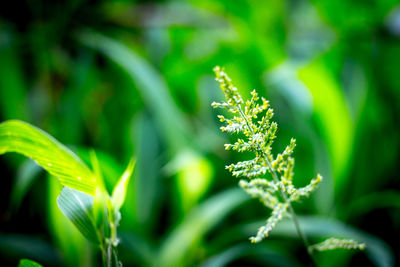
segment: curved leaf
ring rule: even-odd
[[[22,259],[22,261],[21,259],[18,265],[18,267],[41,267],[43,266],[38,263],[31,260],[26,259]]]
[[[115,186],[112,193],[111,200],[115,211],[119,211],[125,200],[127,190],[130,178],[132,174],[135,164],[136,161],[132,158],[129,163],[126,169]]]
[[[27,156],[35,161],[42,167],[51,174],[55,176],[60,180],[61,184],[94,196],[96,185],[96,177],[80,159],[71,151],[51,136],[43,131],[27,123],[16,120],[10,120],[0,124],[0,155],[9,152],[15,152]]]
[[[184,147],[187,137],[190,132],[190,128],[187,121],[181,112],[174,103],[170,93],[166,82],[157,70],[147,61],[137,53],[123,43],[96,32],[90,31],[81,31],[77,36],[80,42],[89,47],[98,51],[122,67],[132,78],[138,89],[144,101],[154,114],[161,131],[163,131],[172,151],[175,151],[180,148]]]
[[[306,85],[313,97],[314,109],[315,116],[330,154],[334,173],[336,193],[339,193],[347,183],[346,176],[351,160],[352,147],[354,139],[354,127],[341,86],[335,79],[330,71],[328,66],[325,66],[321,59],[318,59],[309,65],[299,70],[298,75],[300,80]]]
[[[400,208],[400,192],[396,191],[391,191],[387,191],[379,192],[372,193],[364,196],[350,203],[348,207],[348,216],[352,218],[360,217],[360,216],[379,208]]]
[[[299,266],[299,264],[290,259],[291,258],[276,250],[269,246],[263,245],[259,245],[255,246],[248,242],[246,243],[241,243],[229,248],[218,254],[213,256],[204,262],[200,267],[219,267],[228,266],[236,260],[244,257],[251,256],[254,258],[258,258],[257,262],[261,261],[265,263],[265,266]]]
[[[91,196],[76,190],[66,187],[64,187],[57,199],[57,203],[61,211],[78,229],[88,240],[98,244],[100,243],[100,239],[97,233],[95,224],[93,216],[93,204],[94,198]]]
[[[10,259],[20,259],[24,257],[30,258],[40,262],[46,265],[57,266],[61,266],[61,258],[59,252],[53,247],[45,241],[37,237],[33,236],[17,234],[4,233],[0,233],[0,248],[1,256],[6,255]]]
[[[250,198],[239,188],[227,190],[205,201],[192,210],[178,226],[171,232],[162,245],[159,254],[157,266],[180,266],[191,249],[204,235],[235,208]]]

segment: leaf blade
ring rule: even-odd
[[[100,238],[97,233],[92,211],[93,205],[93,197],[89,195],[79,191],[66,187],[64,187],[57,199],[57,203],[61,211],[76,227],[88,240],[96,244],[100,244]]]
[[[21,259],[18,265],[18,267],[42,267],[42,265],[38,263],[31,260],[25,259]]]
[[[194,208],[183,220],[180,224],[171,231],[162,244],[159,253],[157,266],[163,266],[167,267],[172,266],[180,266],[199,240],[217,224],[221,221],[233,210],[246,201],[250,199],[243,191],[238,188],[226,190],[204,201]]]
[[[94,195],[96,187],[96,176],[90,170],[81,160],[80,158],[50,135],[36,127],[24,122],[16,120],[9,120],[0,124],[0,155],[9,152],[16,152],[32,159],[39,165],[51,174],[55,176],[60,180],[61,184],[86,193],[90,195]]]
[[[123,174],[117,183],[112,193],[112,197],[111,197],[114,210],[119,211],[123,204],[125,200],[127,189],[129,182],[130,178],[132,175],[135,164],[135,160],[132,158]]]

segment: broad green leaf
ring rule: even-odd
[[[9,152],[15,152],[26,156],[34,160],[42,167],[51,174],[55,176],[60,180],[61,184],[86,193],[90,195],[94,195],[96,187],[96,177],[80,159],[71,151],[51,136],[43,131],[27,123],[16,120],[10,120],[0,124],[0,155]]]
[[[166,238],[160,249],[158,260],[159,262],[157,266],[181,266],[187,256],[193,248],[205,235],[209,231],[218,223],[224,219],[231,211],[250,198],[239,188],[227,190],[212,197],[195,207],[184,219]]]
[[[26,259],[22,259],[22,261],[21,259],[18,265],[18,267],[42,267],[42,265],[38,263],[31,260]]]
[[[94,220],[93,213],[93,197],[89,195],[79,191],[66,187],[64,187],[57,199],[57,203],[61,211],[78,229],[88,240],[98,244],[100,243],[100,239],[97,232]]]
[[[155,129],[154,122],[146,115],[142,113],[136,115],[131,127],[132,140],[135,145],[135,153],[137,160],[135,167],[135,178],[129,184],[125,203],[121,209],[124,218],[121,222],[120,228],[131,229],[133,227],[144,236],[152,234],[155,225],[158,221],[156,216],[159,214],[160,200],[160,193],[162,189],[162,181],[160,178],[161,159],[160,161],[160,140]]]
[[[86,267],[90,261],[92,256],[91,253],[92,250],[89,243],[71,221],[62,213],[57,204],[57,199],[61,192],[63,187],[55,178],[48,174],[47,183],[48,181],[47,190],[48,188],[47,197],[47,214],[48,227],[52,236],[52,240],[58,250],[62,252],[63,259],[63,263],[68,266]]]
[[[334,175],[335,189],[338,194],[346,183],[346,176],[351,160],[354,132],[354,127],[341,86],[321,59],[318,59],[307,66],[299,70],[298,74],[299,78],[307,87],[311,93],[313,98],[315,116],[330,154]]]
[[[115,211],[119,211],[125,200],[127,188],[129,183],[130,178],[132,174],[135,164],[135,160],[131,159],[126,169],[116,185],[112,193],[112,204]]]
[[[172,161],[168,163],[165,169],[169,175],[177,174],[177,185],[179,197],[181,198],[181,209],[185,213],[198,203],[201,198],[207,191],[211,184],[213,176],[213,171],[211,163],[209,161],[192,150],[183,150]]]
[[[153,113],[158,125],[166,138],[171,150],[175,152],[177,149],[182,148],[185,144],[186,138],[190,133],[189,125],[182,112],[178,109],[171,96],[166,82],[157,70],[149,62],[123,43],[98,33],[89,31],[81,31],[77,38],[85,45],[96,50],[120,66],[131,76],[133,81],[137,86],[145,103]]]

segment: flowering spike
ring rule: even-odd
[[[268,237],[269,233],[284,216],[287,212],[288,204],[286,203],[281,203],[277,204],[273,211],[271,215],[267,220],[267,221],[266,225],[262,226],[257,233],[256,237],[251,237],[250,239],[252,243],[257,243],[261,241],[264,237]]]
[[[314,250],[323,251],[339,249],[348,249],[346,250],[355,249],[364,250],[366,246],[364,243],[360,243],[354,240],[348,239],[344,239],[330,238],[320,243],[310,246],[310,250]]]
[[[294,174],[294,160],[292,156],[297,141],[292,138],[289,144],[282,153],[274,157],[272,153],[272,144],[276,136],[278,126],[276,122],[271,121],[274,114],[273,109],[269,107],[269,102],[264,98],[260,98],[254,89],[251,93],[251,99],[244,102],[237,89],[223,69],[217,66],[214,71],[221,88],[225,95],[226,102],[220,103],[213,102],[212,106],[225,108],[235,115],[231,119],[219,116],[220,121],[227,124],[220,128],[224,132],[244,134],[245,138],[239,139],[233,144],[225,144],[225,150],[235,150],[239,152],[252,152],[254,155],[252,159],[225,166],[234,176],[248,177],[251,181],[240,180],[239,185],[251,196],[258,199],[266,206],[273,210],[265,225],[260,228],[256,236],[250,238],[251,242],[260,242],[263,238],[267,237],[269,233],[283,217],[289,211],[293,220],[297,222],[296,216],[291,205],[292,201],[297,201],[302,197],[308,197],[322,181],[322,177],[318,173],[317,178],[311,180],[310,184],[301,188],[295,188],[292,181]],[[355,243],[336,239],[332,239],[313,248],[319,250],[333,246],[349,248],[361,248]],[[308,242],[297,223],[295,223],[296,229],[306,246],[308,246]],[[268,172],[272,178],[268,181],[265,177]]]

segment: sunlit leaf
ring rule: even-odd
[[[100,239],[96,230],[93,214],[93,197],[82,192],[66,187],[64,187],[57,199],[57,203],[61,211],[78,229],[87,239],[97,244],[100,243]]]
[[[22,259],[22,261],[21,259],[18,265],[18,267],[41,267],[42,265],[38,263],[31,260],[26,259]]]
[[[130,178],[132,174],[135,164],[135,160],[131,159],[126,169],[116,185],[112,193],[111,200],[112,198],[112,204],[115,211],[119,211],[125,200],[127,188],[129,183]]]
[[[25,122],[14,120],[10,120],[0,124],[0,155],[9,152],[16,152],[31,158],[51,174],[55,176],[60,180],[61,184],[94,196],[96,185],[96,180],[95,176],[75,154],[48,134],[41,130]]]
[[[116,161],[114,157],[107,153],[103,151],[96,149],[95,153],[99,166],[95,167],[96,163],[92,161],[97,161],[93,157],[94,150],[80,147],[75,147],[74,151],[82,160],[88,166],[90,165],[91,168],[97,176],[96,172],[100,172],[102,177],[102,181],[96,181],[98,186],[102,187],[101,182],[104,182],[104,186],[105,186],[108,192],[112,192],[113,187],[117,182],[121,174],[124,170],[124,166],[121,166],[119,162]],[[100,169],[96,171],[96,168]]]
[[[177,175],[177,183],[178,193],[181,199],[182,210],[185,212],[189,211],[201,198],[207,191],[212,181],[213,170],[210,162],[194,151],[190,150],[185,150],[180,153],[171,161],[164,168],[168,175]]]
[[[354,130],[354,125],[351,119],[350,115],[341,86],[327,67],[322,63],[324,62],[320,59],[301,69],[298,74],[300,79],[308,88],[313,98],[315,116],[327,146],[331,159],[334,172],[335,191],[340,193],[346,183],[346,174],[351,160]]]

